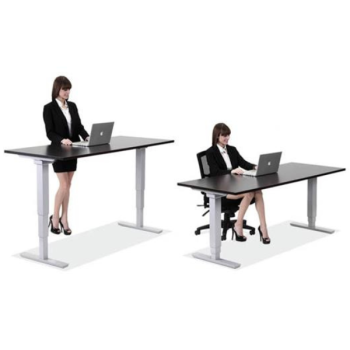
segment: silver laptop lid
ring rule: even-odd
[[[106,123],[101,123],[93,124],[92,127],[91,134],[89,140],[88,146],[93,146],[105,144],[109,144],[111,139],[114,123],[115,122],[108,122]]]
[[[270,174],[275,173],[278,171],[280,163],[282,152],[275,152],[277,153],[272,153],[268,154],[260,155],[258,167],[256,174],[256,176],[258,176]]]

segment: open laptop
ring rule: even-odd
[[[105,144],[109,144],[111,139],[114,123],[115,122],[109,122],[107,123],[100,123],[94,124],[92,125],[92,129],[90,135],[89,141],[85,141],[75,142],[72,143],[72,146],[79,147],[88,147],[101,145]]]
[[[255,177],[265,175],[272,174],[277,172],[279,168],[282,152],[278,152],[274,153],[266,154],[260,156],[258,165],[257,170],[248,170],[250,171],[244,170],[243,175],[249,176],[253,176]]]

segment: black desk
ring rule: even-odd
[[[137,209],[136,218],[136,224],[123,222],[119,222],[120,225],[142,230],[159,233],[163,230],[143,226],[144,191],[145,187],[145,152],[147,147],[156,146],[174,142],[174,140],[167,140],[120,136],[112,137],[110,144],[91,147],[76,147],[60,145],[50,145],[9,150],[5,150],[5,153],[14,154],[33,159],[37,167],[37,197],[39,237],[39,254],[38,256],[25,252],[20,256],[51,265],[63,268],[68,266],[68,263],[55,260],[49,259],[48,254],[48,237],[49,193],[49,173],[48,166],[56,160],[62,161],[122,151],[132,150],[136,149],[136,205]]]
[[[230,267],[237,268],[240,264],[220,258],[221,242],[221,197],[231,194],[236,195],[253,191],[260,190],[306,180],[308,180],[308,224],[298,223],[291,223],[292,226],[319,231],[326,233],[333,233],[334,230],[318,227],[316,225],[317,191],[317,177],[345,171],[345,168],[340,168],[296,163],[289,163],[280,165],[278,173],[259,177],[251,177],[239,175],[225,175],[178,183],[178,185],[205,192],[209,198],[210,204],[210,240],[211,256],[199,253],[192,254],[194,257]]]

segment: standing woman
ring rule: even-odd
[[[212,140],[212,146],[207,151],[207,159],[210,170],[210,176],[214,176],[228,174],[237,174],[241,175],[243,172],[241,168],[248,170],[256,169],[256,165],[250,163],[244,160],[235,147],[228,145],[228,142],[230,138],[231,131],[229,127],[223,123],[219,123],[214,126]],[[237,241],[246,241],[247,238],[243,235],[243,222],[244,216],[250,204],[254,203],[259,216],[260,224],[259,228],[260,240],[265,244],[269,244],[270,240],[267,229],[266,223],[264,202],[261,190],[255,191],[239,195],[232,195],[230,194],[223,198],[225,202],[235,201],[235,204],[239,205],[239,211],[236,224],[233,229]]]
[[[77,107],[73,102],[68,101],[69,96],[72,85],[70,81],[65,76],[58,76],[53,83],[52,96],[52,101],[44,106],[43,114],[47,136],[50,140],[52,145],[57,145],[63,147],[71,147],[72,142],[80,141],[79,134],[84,140],[88,140],[89,136],[81,123]],[[68,209],[70,189],[73,176],[77,166],[77,159],[65,161],[54,161],[53,168],[58,177],[60,185],[55,197],[54,212],[50,217],[51,233],[60,234],[62,228],[65,235],[70,235],[72,232],[69,227],[68,222]],[[62,207],[61,217],[59,214]]]

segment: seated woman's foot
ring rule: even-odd
[[[238,225],[234,225],[233,230],[232,240],[233,239],[235,234],[236,238],[236,242],[237,241],[243,242],[247,240],[247,239],[243,234],[243,227]]]
[[[271,241],[268,235],[267,228],[261,228],[259,225],[258,229],[260,236],[260,240],[261,240],[263,244],[270,244]]]

